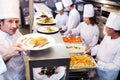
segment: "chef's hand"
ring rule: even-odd
[[[85,47],[85,53],[89,55],[91,55],[90,49],[91,50],[89,47]]]
[[[7,49],[6,50],[2,55],[3,60],[6,62],[11,58],[14,56],[16,56],[20,55],[21,52],[26,50],[20,47],[22,46],[20,44],[16,44],[11,46]]]
[[[59,28],[60,33],[64,33],[66,31],[62,30],[62,29],[63,28]]]
[[[72,34],[72,30],[68,30],[68,34]]]

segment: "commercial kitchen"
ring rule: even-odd
[[[107,25],[112,24],[112,20],[115,19],[113,15],[113,18],[112,18],[110,23],[107,22],[108,17],[110,16],[111,12],[120,14],[120,1],[118,0],[19,0],[20,8],[20,21],[19,25],[21,26],[19,28],[20,32],[24,35],[17,39],[17,43],[21,43],[23,48],[27,49],[27,51],[23,52],[23,56],[25,67],[25,74],[26,80],[105,80],[108,78],[104,79],[100,79],[97,70],[99,65],[98,63],[99,59],[97,60],[96,61],[96,56],[92,56],[91,53],[93,47],[98,45],[104,40],[105,34],[106,36],[105,29],[105,25]],[[67,5],[70,3],[70,8],[71,6],[74,8],[78,11],[79,15],[79,21],[78,19],[79,24],[75,27],[73,29],[78,27],[80,24],[85,22],[85,16],[88,15],[94,15],[95,17],[95,23],[98,27],[98,32],[96,29],[96,35],[98,40],[97,41],[93,46],[89,45],[85,43],[85,39],[80,34],[80,32],[78,36],[77,34],[73,35],[71,34],[75,31],[71,29],[73,28],[68,28],[68,27],[72,25],[71,21],[68,25],[71,10],[69,10]],[[65,25],[59,25],[61,22],[57,21],[56,17],[59,13],[59,8],[62,8],[63,12],[67,17],[67,19],[62,22],[67,22],[66,23]],[[119,68],[118,71],[117,79],[116,80],[120,80],[120,67],[119,65],[114,63],[114,58],[113,61],[114,66],[111,64],[113,63],[106,62],[103,64],[107,64],[111,65],[109,66],[107,70],[109,70],[109,67],[111,68],[111,66],[116,67]],[[116,22],[120,22],[120,18],[119,20],[117,16],[116,19],[117,19],[112,26],[114,26]],[[89,7],[85,12],[85,5],[89,5]],[[76,18],[73,18],[71,19],[76,21],[74,22],[78,22]],[[120,28],[115,32],[118,32],[120,36]],[[92,7],[94,12],[89,14],[86,14],[92,11]],[[56,3],[62,3],[62,7],[60,4],[57,5]],[[118,25],[120,26],[120,23],[116,23],[118,27]],[[105,57],[102,59],[110,59]],[[61,18],[62,20],[66,18],[65,17]],[[62,29],[66,26],[67,25],[66,29]],[[88,34],[88,37],[92,36],[90,35]],[[111,56],[114,56],[118,54],[115,54]],[[106,69],[106,67],[104,68],[104,67],[101,69]],[[115,79],[110,78],[112,79],[110,80],[115,80]],[[115,46],[119,46],[120,44],[119,44]],[[114,57],[111,57],[111,61],[112,59]],[[99,34],[97,37],[97,33]],[[103,56],[107,56],[105,55],[103,54]],[[101,75],[105,75],[107,74],[103,74]],[[88,32],[89,34],[89,31],[85,31]],[[105,43],[108,44],[110,43]],[[115,60],[118,61],[120,60]],[[104,65],[107,66],[109,65]],[[108,72],[111,73],[113,72]]]

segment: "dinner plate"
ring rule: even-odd
[[[44,74],[40,75],[37,73],[41,72],[42,68],[43,67],[37,68],[33,68],[33,74],[34,80],[60,80],[65,74],[65,67],[63,66],[59,66],[55,71],[59,72],[56,74],[54,74],[49,77],[48,76]]]
[[[37,30],[38,32],[47,34],[56,33],[59,31],[59,28],[54,26],[40,26],[42,27],[38,27]]]
[[[44,25],[52,25],[56,24],[56,23],[55,19],[51,18],[51,22],[44,22],[45,18],[41,18],[37,20],[37,24]]]
[[[21,47],[28,50],[41,50],[51,47],[54,43],[55,41],[53,37],[43,34],[35,33],[31,34],[28,34],[24,35],[17,39],[17,43],[20,43],[22,46]],[[30,40],[33,39],[35,39],[40,38],[41,37],[47,40],[46,41],[44,44],[43,44],[39,46],[40,45],[35,46],[30,44]]]

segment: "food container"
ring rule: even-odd
[[[73,69],[79,69],[84,68],[82,69],[91,68],[96,68],[96,63],[94,59],[90,56],[87,54],[70,54],[70,69],[73,70],[71,69],[75,70]]]
[[[90,76],[92,71],[95,70],[96,66],[96,63],[92,57],[87,54],[78,53],[76,54],[70,54],[70,67],[69,76],[69,80],[89,80],[89,76]]]
[[[87,47],[81,43],[65,43],[67,50],[69,53],[75,53],[73,54],[78,53],[84,53],[82,54],[86,53],[85,49]]]
[[[82,43],[82,39],[78,36],[62,36],[63,41],[69,43]]]
[[[86,53],[85,50],[86,47],[85,46],[82,42],[82,39],[78,36],[67,36],[69,37],[65,36],[62,36],[63,41],[64,41],[68,52],[71,53]]]

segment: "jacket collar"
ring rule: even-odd
[[[12,38],[12,36],[5,32],[1,30],[0,29],[0,34],[2,38],[6,39],[7,38]]]

